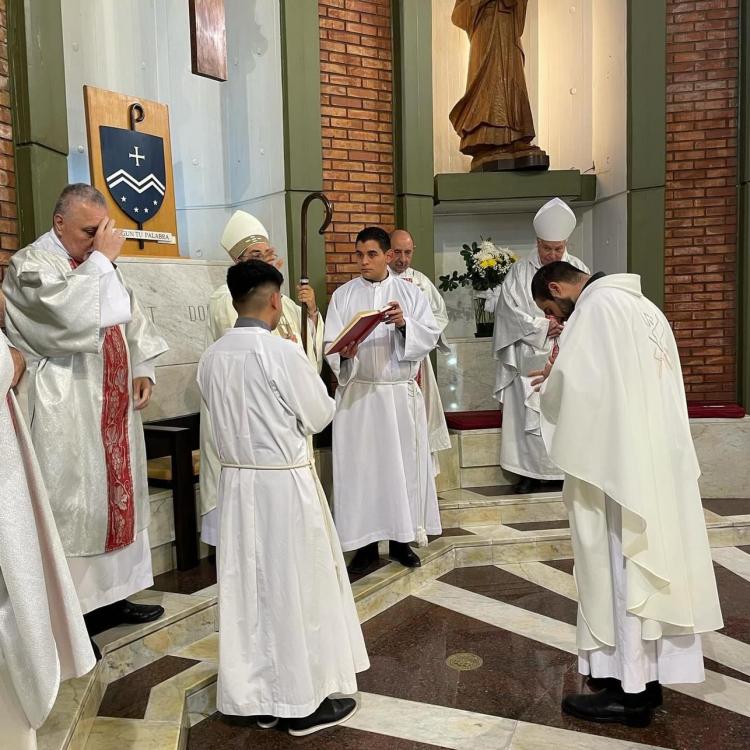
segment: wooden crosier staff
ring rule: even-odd
[[[304,199],[301,209],[301,267],[300,284],[303,285],[309,284],[307,259],[307,214],[310,203],[314,200],[320,200],[325,207],[326,215],[320,228],[317,232],[322,235],[331,222],[333,213],[333,206],[323,192],[313,192]],[[307,335],[308,325],[308,311],[306,303],[302,303],[302,310],[301,333],[303,346],[306,353],[308,349],[308,339]]]

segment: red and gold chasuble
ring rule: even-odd
[[[105,329],[102,351],[103,367],[101,434],[106,466],[108,507],[108,518],[105,551],[109,552],[131,545],[135,537],[135,505],[128,430],[131,392],[127,346],[120,327],[116,325]],[[75,268],[80,264],[70,258],[71,267]]]

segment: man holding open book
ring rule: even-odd
[[[389,235],[379,227],[367,227],[358,234],[354,251],[362,274],[336,290],[331,299],[325,325],[326,356],[338,380],[333,436],[334,515],[343,550],[358,550],[348,569],[353,573],[365,572],[378,561],[378,541],[388,539],[390,557],[408,567],[418,567],[421,561],[408,545],[415,539],[420,546],[426,544],[428,534],[441,534],[424,400],[416,379],[421,362],[435,347],[441,331],[421,290],[391,274],[387,265],[392,259]]]

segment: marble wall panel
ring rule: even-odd
[[[442,403],[446,411],[497,410],[498,403],[493,396],[496,375],[491,342],[491,338],[463,338],[449,341],[451,352],[437,354],[437,377]]]
[[[750,416],[740,420],[695,420],[691,422],[691,430],[702,473],[700,480],[702,497],[746,497],[750,495],[750,462],[746,459],[750,454]]]
[[[200,261],[183,259],[133,258],[121,258],[118,265],[126,281],[133,290],[141,306],[170,346],[169,351],[160,357],[157,364],[161,366],[191,363],[197,362],[204,350],[208,300],[213,290],[225,282],[227,269],[231,261]]]
[[[465,431],[460,434],[460,464],[461,468],[489,466],[495,466],[500,463],[501,429],[491,431]]]
[[[181,365],[175,365],[156,368],[156,385],[153,390],[151,401],[143,414],[144,421],[149,421],[197,413],[200,408],[200,394],[196,380],[197,370],[197,362]]]
[[[459,462],[458,435],[454,434],[450,436],[451,444],[451,448],[440,452],[438,456],[440,472],[436,478],[436,488],[438,492],[446,491],[460,487]]]

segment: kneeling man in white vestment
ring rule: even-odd
[[[354,694],[357,689],[355,674],[370,667],[341,550],[323,490],[317,476],[307,437],[324,429],[333,417],[334,404],[317,372],[297,344],[271,334],[283,314],[280,288],[284,278],[275,267],[262,261],[252,260],[230,267],[226,278],[239,318],[234,326],[204,353],[198,367],[198,385],[210,413],[214,440],[221,465],[217,561],[220,622],[217,708],[227,715],[259,716],[258,725],[267,728],[286,718],[290,734],[303,735],[346,721],[357,707],[354,699],[328,697],[334,694]]]
[[[218,544],[218,527],[217,494],[221,467],[212,437],[209,414],[203,402],[200,413],[200,493],[201,539],[204,543],[214,546]],[[267,230],[257,218],[246,212],[239,210],[232,215],[222,234],[221,245],[236,264],[253,259],[263,260],[278,267],[280,263],[275,250],[271,245]],[[235,324],[237,316],[228,287],[225,283],[215,290],[209,299],[206,326],[205,347],[210,346]],[[308,340],[307,356],[320,373],[322,365],[323,329],[323,319],[317,307],[314,289],[308,283],[297,286],[298,301],[306,305],[308,314],[307,336]],[[292,299],[282,294],[282,315],[278,326],[274,329],[273,334],[296,342],[302,348],[301,322],[303,309]]]
[[[95,660],[28,432],[11,388],[23,372],[23,359],[18,351],[10,348],[4,335],[0,331],[0,452],[2,467],[0,474],[0,610],[2,614],[0,629],[0,746],[14,750],[36,750],[36,731],[46,719],[55,701],[61,681],[84,674],[94,666]]]
[[[392,258],[389,234],[379,227],[367,227],[356,237],[355,254],[362,275],[342,285],[332,295],[326,318],[325,342],[332,343],[357,313],[389,307],[384,321],[358,346],[352,345],[326,358],[339,381],[336,396],[337,409],[333,424],[333,447],[334,515],[343,550],[358,550],[350,564],[349,572],[360,573],[377,564],[379,540],[389,540],[391,557],[407,567],[419,567],[420,560],[407,543],[427,544],[427,534],[440,535],[441,530],[424,398],[416,380],[422,362],[435,347],[441,332],[425,295],[415,285],[399,279],[387,267]]]
[[[558,262],[541,267],[532,281],[532,294],[543,312],[567,320],[558,351],[533,383],[541,389],[542,430],[550,457],[565,473],[563,498],[569,512],[579,602],[577,635],[580,673],[590,676],[589,684],[598,692],[564,697],[562,711],[586,720],[646,726],[654,708],[662,704],[661,684],[698,683],[705,679],[700,634],[723,626],[698,483],[700,471],[691,436],[678,351],[668,320],[642,293],[638,275],[588,275],[567,262]]]
[[[91,633],[122,623],[141,624],[162,616],[162,606],[131,603],[125,598],[153,585],[151,554],[148,537],[149,509],[145,446],[140,412],[148,403],[155,378],[154,360],[169,348],[139,305],[115,265],[125,240],[109,218],[103,194],[88,185],[76,184],[64,188],[54,210],[52,229],[12,257],[4,285],[8,338],[28,359],[28,411],[30,431],[77,593]]]

